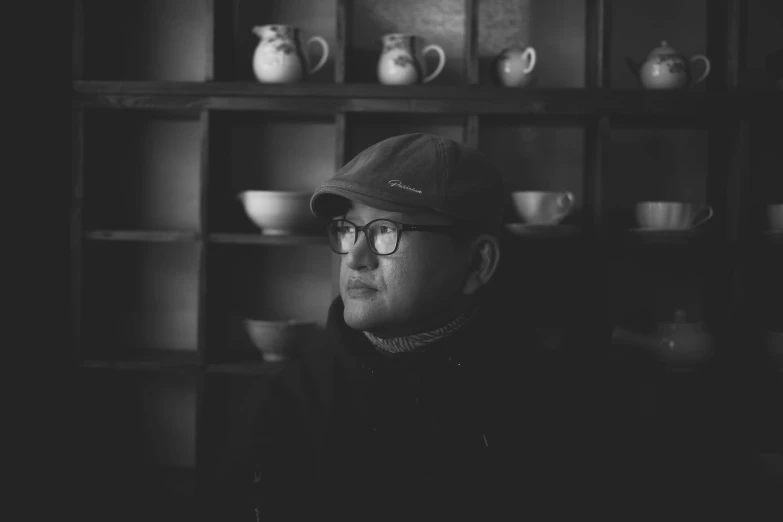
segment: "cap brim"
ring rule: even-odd
[[[421,211],[422,209],[403,205],[358,192],[342,188],[332,187],[320,187],[313,195],[311,199],[310,205],[312,213],[317,217],[322,218],[330,218],[343,215],[348,211],[351,202],[358,202],[368,206],[391,212],[414,212]]]

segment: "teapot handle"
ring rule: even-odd
[[[698,54],[693,56],[692,56],[690,61],[693,62],[698,60],[702,60],[705,65],[705,69],[701,76],[692,83],[697,84],[705,80],[709,74],[711,69],[710,62],[706,56],[702,54]]]

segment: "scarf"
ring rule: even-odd
[[[366,337],[379,352],[387,354],[395,354],[409,352],[422,351],[435,342],[450,336],[461,329],[472,320],[475,316],[478,309],[474,308],[473,310],[467,313],[458,315],[456,318],[443,326],[427,332],[392,338],[381,338],[374,335],[369,332],[363,332]]]

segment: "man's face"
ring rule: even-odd
[[[471,255],[469,246],[456,241],[446,234],[417,231],[403,231],[401,235],[397,251],[389,255],[376,255],[369,248],[364,233],[360,233],[352,249],[341,257],[340,278],[340,292],[345,306],[344,319],[351,328],[370,332],[381,337],[395,337],[428,331],[443,325],[455,316],[464,302],[462,288],[470,267]],[[429,225],[448,225],[451,218],[435,213],[402,213],[385,211],[354,202],[344,218],[359,226],[381,217],[406,224]]]

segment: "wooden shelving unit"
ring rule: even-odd
[[[100,461],[109,455],[143,475],[174,469],[145,494],[170,501],[173,510],[194,505],[202,471],[207,474],[228,421],[219,412],[233,409],[248,379],[273,379],[280,366],[262,363],[237,324],[241,316],[306,318],[323,322],[335,289],[335,260],[322,236],[262,236],[248,220],[235,196],[245,189],[311,190],[364,147],[393,134],[416,131],[439,133],[478,147],[496,159],[510,189],[574,190],[579,204],[570,221],[580,232],[558,238],[519,237],[509,251],[535,268],[537,283],[525,288],[541,298],[534,321],[565,328],[586,323],[618,323],[662,319],[675,304],[706,320],[720,340],[715,374],[743,384],[743,400],[756,400],[748,438],[761,447],[770,447],[783,433],[769,418],[782,408],[783,371],[763,357],[762,336],[767,329],[783,329],[781,236],[764,232],[763,205],[783,199],[783,159],[780,145],[783,93],[766,82],[759,57],[783,45],[768,12],[779,11],[776,0],[717,0],[709,2],[578,0],[504,2],[500,0],[322,0],[122,2],[123,9],[93,0],[74,0],[72,91],[73,140],[71,239],[72,339],[74,367],[82,377],[85,414],[104,441],[85,431],[85,447],[99,455],[87,474],[107,472]],[[263,85],[253,79],[249,61],[255,42],[249,28],[266,23],[291,23],[331,44],[328,65],[314,77],[294,85]],[[444,74],[430,84],[391,88],[374,82],[373,61],[381,32],[410,31],[443,45],[449,57]],[[705,84],[680,92],[642,91],[624,65],[625,56],[642,57],[664,37],[686,54],[707,53],[713,69]],[[628,208],[639,198],[687,198],[713,205],[715,217],[693,236],[651,237],[627,233]],[[512,42],[531,44],[539,50],[538,83],[526,89],[500,88],[491,75],[493,55]],[[608,357],[599,346],[587,357]],[[606,363],[629,369],[610,355]],[[112,410],[104,420],[95,411]],[[124,417],[121,408],[136,408]]]

